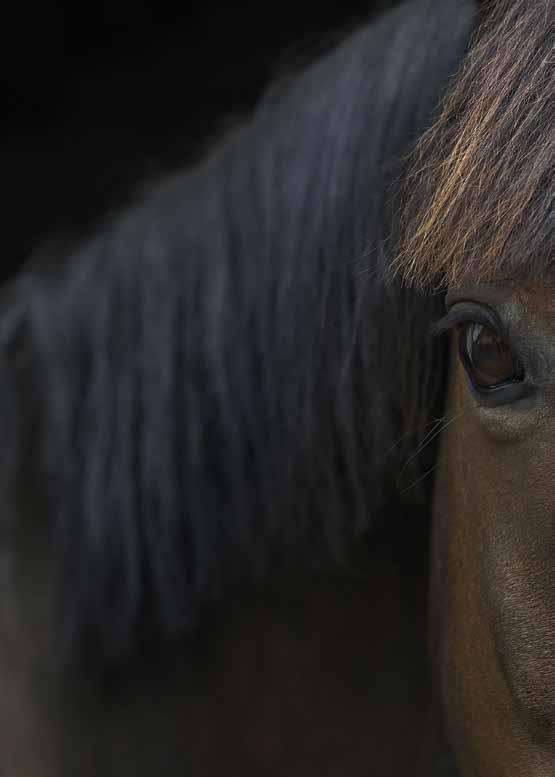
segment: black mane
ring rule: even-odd
[[[474,22],[474,4],[457,0],[423,0],[406,4],[352,37],[331,55],[309,68],[278,100],[264,101],[252,119],[195,169],[177,175],[102,228],[87,243],[63,256],[54,253],[36,258],[7,290],[1,327],[0,400],[2,440],[0,464],[7,515],[14,514],[33,491],[33,522],[48,519],[62,585],[64,632],[72,640],[93,634],[108,655],[126,650],[143,627],[158,636],[191,627],[199,604],[238,584],[293,563],[317,563],[328,556],[344,556],[353,537],[371,529],[400,508],[399,472],[420,431],[441,379],[441,356],[430,350],[426,335],[437,302],[384,283],[396,190],[405,154],[429,123],[441,92],[465,51]],[[407,482],[420,476],[416,467]]]

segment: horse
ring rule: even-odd
[[[0,606],[0,768],[12,777],[166,775],[433,775],[542,777],[554,771],[553,387],[554,339],[553,301],[553,9],[547,0],[498,0],[479,9],[467,0],[412,0],[365,27],[285,86],[269,92],[252,117],[195,166],[160,182],[77,244],[59,242],[40,250],[2,291],[0,326],[0,473],[3,595]]]
[[[446,409],[433,505],[431,641],[436,677],[449,737],[462,775],[547,775],[555,772],[555,498],[554,409],[555,393],[554,220],[555,118],[553,50],[555,10],[548,2],[502,2],[486,23],[436,124],[422,141],[413,173],[404,236],[396,264],[406,279],[420,286],[446,289],[447,316],[437,330],[453,331]]]

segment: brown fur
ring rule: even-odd
[[[466,281],[510,281],[524,277],[543,281],[555,271],[553,218],[555,147],[555,4],[550,0],[501,0],[489,11],[453,90],[448,94],[437,122],[417,146],[412,163],[412,173],[407,180],[407,207],[403,218],[400,247],[391,269],[416,287],[454,286]]]

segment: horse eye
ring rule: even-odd
[[[490,390],[498,388],[508,383],[520,382],[523,378],[523,371],[510,347],[492,327],[476,322],[469,322],[459,326],[459,354],[462,362],[474,386],[479,390]]]

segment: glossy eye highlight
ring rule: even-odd
[[[493,327],[476,321],[470,321],[457,325],[458,337],[459,357],[474,387],[479,391],[493,391],[509,384],[519,382],[524,379],[524,371],[509,345]]]

